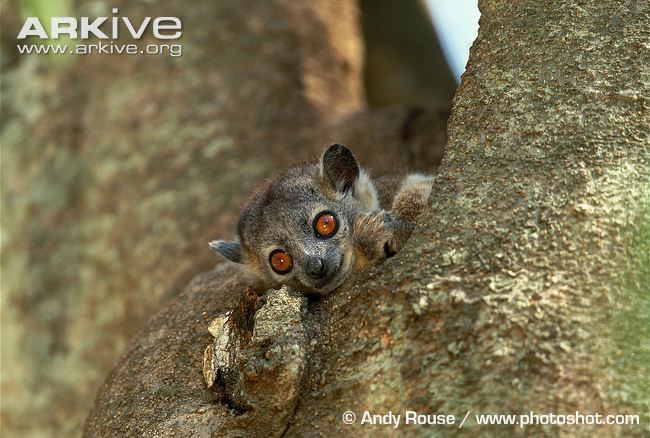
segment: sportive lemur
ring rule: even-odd
[[[260,281],[255,287],[264,290],[285,284],[308,294],[325,294],[340,286],[352,272],[380,264],[401,249],[412,233],[418,217],[426,205],[431,191],[433,177],[420,174],[378,178],[375,184],[359,165],[351,151],[343,145],[333,144],[326,149],[319,160],[287,169],[265,183],[253,195],[242,211],[237,228],[240,241],[213,240],[209,247],[234,262],[246,265]]]

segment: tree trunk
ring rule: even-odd
[[[2,360],[3,430],[21,435],[32,433],[72,434],[80,429],[99,385],[128,341],[164,300],[172,297],[194,276],[213,267],[217,260],[206,245],[212,239],[230,233],[242,199],[262,177],[277,169],[316,154],[334,140],[349,144],[366,163],[416,167],[439,160],[445,140],[446,114],[392,107],[376,112],[366,111],[362,83],[362,51],[356,4],[343,0],[312,2],[273,1],[164,1],[156,2],[155,15],[179,16],[183,22],[183,57],[87,56],[56,58],[16,55],[14,43],[21,21],[17,9],[3,6],[3,34],[2,201],[3,250],[2,267]],[[151,4],[116,0],[110,4],[134,22],[152,14]],[[111,14],[103,2],[83,2],[78,16]],[[204,308],[212,312],[212,300]],[[423,132],[422,124],[434,127]]]
[[[434,187],[431,207],[405,249],[377,270],[364,275],[322,300],[309,303],[301,321],[311,340],[295,409],[283,429],[270,430],[288,435],[393,432],[390,427],[359,425],[363,411],[379,414],[413,411],[456,415],[456,426],[405,426],[397,431],[415,434],[453,433],[467,412],[471,412],[463,427],[474,435],[499,434],[519,426],[478,426],[475,415],[480,413],[631,414],[641,415],[639,426],[529,426],[527,432],[639,436],[648,433],[650,355],[647,344],[650,241],[648,190],[648,37],[650,30],[650,7],[644,2],[520,2],[482,1],[480,34],[472,49],[468,68],[454,102],[446,154]],[[119,431],[187,434],[200,432],[224,434],[259,430],[260,412],[232,410],[220,390],[207,390],[200,372],[203,349],[212,341],[205,328],[214,316],[233,307],[244,285],[230,266],[222,265],[199,277],[152,320],[133,341],[101,390],[85,427],[88,436]],[[350,426],[340,421],[343,411],[356,412],[357,424]],[[273,381],[263,389],[273,394]]]

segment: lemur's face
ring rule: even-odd
[[[327,149],[320,162],[290,169],[279,175],[258,192],[244,210],[239,222],[240,243],[216,241],[210,245],[231,260],[247,264],[266,283],[271,286],[286,284],[304,292],[322,294],[332,291],[343,283],[350,274],[354,262],[353,239],[353,224],[360,210],[366,208],[368,203],[377,203],[374,189],[349,150],[339,145],[334,145]]]
[[[242,241],[246,262],[262,277],[272,284],[286,284],[304,292],[319,293],[326,293],[341,285],[349,274],[353,262],[352,227],[354,220],[355,201],[351,195],[343,196],[338,199],[329,199],[319,194],[317,189],[305,181],[300,181],[289,186],[281,184],[283,191],[272,196],[273,200],[265,206],[258,217],[259,221],[254,232],[247,236]]]

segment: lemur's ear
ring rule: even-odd
[[[327,148],[323,154],[321,162],[323,175],[333,186],[337,191],[346,192],[353,189],[354,184],[358,177],[360,172],[360,168],[356,159],[350,150],[345,146],[338,144],[333,144]]]
[[[238,242],[230,242],[219,240],[214,240],[209,243],[210,249],[215,252],[218,252],[231,261],[237,263],[243,263],[242,257],[241,246]]]

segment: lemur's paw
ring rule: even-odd
[[[393,231],[391,226],[391,221],[389,212],[382,210],[372,212],[360,215],[357,219],[355,223],[353,235],[354,239],[355,259],[359,269],[363,269],[367,267],[379,264],[389,256],[387,254],[393,255],[396,251],[390,243],[393,237]]]
[[[362,270],[372,266],[378,265],[387,259],[395,255],[404,245],[414,227],[410,224],[395,218],[391,211],[379,210],[373,212],[360,215],[355,223],[354,232],[355,266],[355,270]]]
[[[411,174],[404,179],[401,186],[393,200],[392,209],[396,219],[406,221],[414,224],[427,206],[432,187],[434,177],[420,174]]]

